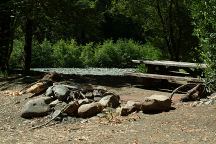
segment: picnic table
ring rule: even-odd
[[[207,68],[207,66],[206,64],[198,63],[180,62],[172,61],[164,61],[152,60],[154,61],[146,60],[132,60],[133,63],[141,64],[145,64],[145,65],[147,68],[147,73],[153,74],[157,74],[174,75],[189,75],[193,77],[197,77],[202,75],[205,68]],[[185,71],[180,71],[180,69],[182,69]]]

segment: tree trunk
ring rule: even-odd
[[[1,13],[0,18],[0,70],[3,70],[4,71],[8,69],[8,63],[9,57],[8,59],[9,54],[10,42],[11,42],[10,38],[11,34],[11,30],[10,23],[11,23],[10,12],[7,10],[0,10]]]
[[[27,74],[30,71],[31,65],[32,49],[32,45],[33,31],[33,20],[29,18],[26,19],[25,30],[25,39],[24,54],[24,70]]]

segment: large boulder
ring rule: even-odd
[[[160,95],[153,95],[149,97],[145,99],[145,100],[142,104],[142,108],[141,108],[143,112],[150,113],[155,112],[159,112],[166,111],[170,110],[172,101],[171,100],[168,96]]]
[[[110,107],[115,108],[119,106],[120,104],[119,100],[120,102],[120,97],[118,95],[110,94],[102,98],[99,102],[103,107]]]
[[[68,97],[70,93],[70,91],[66,86],[62,85],[54,85],[52,89],[55,96],[54,97],[61,101],[65,101]]]
[[[78,115],[83,118],[86,118],[94,116],[101,112],[103,110],[103,106],[99,103],[98,102],[94,102],[89,104],[84,104],[79,107],[78,111]]]
[[[117,113],[122,116],[126,116],[136,111],[140,111],[142,107],[142,103],[133,101],[128,101],[125,106],[118,108],[117,107],[116,113]]]
[[[21,112],[21,117],[26,118],[31,118],[44,116],[48,115],[51,110],[51,108],[49,104],[49,103],[53,101],[54,100],[50,97],[38,97],[40,98],[33,99],[27,102],[24,106]]]

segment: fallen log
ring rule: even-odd
[[[173,95],[179,91],[180,90],[187,86],[191,85],[195,85],[193,88],[188,91],[187,92],[181,99],[181,101],[185,102],[190,101],[198,100],[204,96],[202,95],[206,92],[205,91],[204,85],[199,83],[200,84],[191,83],[187,83],[189,84],[185,84],[180,86],[173,90],[173,91],[170,96],[170,99],[172,99]]]
[[[60,79],[60,78],[59,74],[58,74],[54,72],[55,73],[50,73],[46,74],[43,78],[34,83],[28,85],[21,90],[19,92],[20,95],[27,93],[33,93],[33,95],[31,97],[35,96],[42,93],[46,91],[46,89],[52,85],[53,85],[54,82]]]
[[[197,84],[195,87],[188,91],[186,95],[185,96],[181,98],[181,101],[185,102],[189,101],[193,101],[201,99],[205,90],[204,91],[204,86],[201,84]]]

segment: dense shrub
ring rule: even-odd
[[[204,1],[206,2],[201,2],[197,0],[194,0],[191,7],[192,11],[192,15],[194,19],[194,21],[195,29],[194,34],[199,37],[200,43],[200,50],[203,57],[204,62],[208,64],[208,68],[207,68],[205,73],[207,86],[209,87],[211,91],[216,91],[216,24],[215,9],[216,5],[215,1],[209,0]]]
[[[59,41],[53,45],[53,51],[54,67],[81,67],[82,65],[82,63],[80,59],[79,59],[81,52],[77,43],[73,40],[69,41],[69,42],[62,40]]]
[[[95,52],[95,62],[96,66],[101,67],[132,67],[133,65],[131,61],[133,59],[152,59],[150,60],[157,59],[161,59],[162,55],[160,51],[149,44],[142,45],[132,40],[119,40],[115,43],[111,40],[107,40],[109,41],[106,41],[102,44],[98,45]]]
[[[85,67],[95,66],[94,65],[94,46],[92,42],[90,43],[80,47],[81,48],[81,52],[80,59]]]
[[[22,67],[24,58],[23,57],[23,49],[24,45],[23,40],[14,40],[13,47],[13,51],[10,58],[10,66],[13,67],[20,68]]]
[[[41,44],[35,41],[33,42],[32,59],[32,67],[117,67],[121,68],[126,67],[132,67],[135,65],[130,61],[133,59],[161,59],[162,55],[159,49],[154,48],[151,44],[145,44],[143,45],[139,43],[132,40],[119,40],[115,42],[111,40],[103,41],[105,42],[99,44],[89,43],[85,45],[78,45],[75,40],[67,41],[61,40],[53,44],[45,39]],[[19,40],[14,40],[14,51],[11,58],[11,65],[17,67],[21,67],[20,63],[22,62],[22,55],[23,43]]]
[[[53,67],[54,61],[53,57],[53,53],[52,44],[48,41],[46,39],[43,41],[44,42],[40,44],[36,41],[35,40],[33,44],[32,57],[32,67],[42,67],[40,68],[47,67]]]

